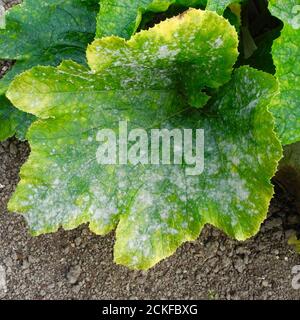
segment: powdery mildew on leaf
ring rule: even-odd
[[[299,56],[300,56],[300,0],[270,0],[270,9],[273,14],[284,22],[284,27],[279,38],[274,43],[272,51],[273,56],[276,67],[276,76],[278,77],[280,85],[280,94],[274,100],[272,106],[272,112],[275,114],[277,131],[281,140],[284,145],[290,144],[300,140],[300,66]]]
[[[200,90],[202,86],[217,87],[228,80],[237,54],[237,35],[232,26],[223,18],[212,12],[191,10],[183,16],[166,21],[148,31],[143,31],[126,42],[122,38],[110,37],[95,41],[88,49],[88,59],[91,70],[71,62],[65,62],[57,68],[49,67],[36,67],[16,78],[8,91],[8,96],[17,107],[41,118],[30,129],[28,136],[32,151],[28,161],[21,170],[21,181],[9,205],[9,209],[23,213],[34,235],[55,231],[61,226],[69,230],[87,221],[92,231],[98,234],[105,234],[116,228],[115,261],[134,269],[146,269],[173,253],[183,242],[196,239],[205,223],[211,223],[237,239],[243,240],[255,234],[265,217],[274,190],[269,180],[274,174],[281,155],[281,147],[273,131],[273,119],[267,108],[269,101],[277,91],[277,84],[272,76],[247,67],[236,70],[232,80],[220,92],[218,97],[211,102],[209,112],[198,108],[208,99]],[[205,172],[199,176],[186,176],[185,166],[121,165],[99,165],[96,161],[97,144],[96,137],[99,128],[110,128],[117,131],[120,120],[128,120],[129,131],[134,128],[205,128]],[[199,80],[200,86],[194,87],[195,79]],[[191,107],[196,100],[198,109]]]
[[[273,119],[266,107],[271,96],[276,94],[277,88],[276,83],[271,76],[248,68],[242,68],[237,70],[231,82],[225,86],[213,104],[211,115],[200,115],[193,127],[205,127],[206,139],[205,172],[199,177],[189,177],[185,176],[182,168],[175,168],[170,172],[166,172],[165,178],[169,181],[164,196],[160,193],[158,198],[149,192],[148,185],[138,190],[142,197],[127,215],[122,215],[117,230],[117,241],[115,247],[115,261],[133,268],[143,269],[150,267],[163,258],[172,254],[182,242],[196,239],[205,223],[209,223],[223,230],[229,235],[238,239],[243,240],[255,234],[265,218],[273,191],[270,181],[276,170],[277,163],[281,156],[281,148],[273,131]],[[176,198],[177,205],[182,203],[182,207],[173,207],[172,196]],[[165,224],[166,220],[173,229],[168,229]],[[252,89],[250,93],[247,88],[250,84]],[[183,121],[188,122],[185,116]]]
[[[237,57],[237,35],[235,29],[224,19],[211,12],[206,12],[198,10],[190,10],[189,13],[184,14],[177,18],[167,20],[147,31],[142,31],[127,41],[114,37],[96,40],[88,49],[87,56],[89,64],[93,70],[100,73],[104,70],[112,78],[116,68],[126,74],[126,78],[122,83],[123,87],[132,86],[134,81],[141,88],[164,86],[168,88],[175,88],[185,96],[193,107],[201,107],[207,102],[208,96],[200,90],[206,87],[216,88],[227,82],[230,78],[232,67]],[[213,21],[216,25],[212,27]],[[180,80],[180,85],[176,84]]]
[[[0,58],[10,60],[18,60],[11,69],[0,81],[0,95],[4,95],[13,78],[20,73],[37,65],[58,65],[63,59],[71,59],[80,63],[85,63],[85,53],[87,44],[91,42],[94,38],[96,26],[96,15],[99,7],[98,0],[51,0],[47,1],[41,0],[24,0],[21,4],[15,6],[6,12],[6,29],[0,29]],[[23,140],[28,126],[33,121],[34,117],[24,114],[17,110],[7,103],[4,103],[4,98],[1,98],[0,105],[0,140],[3,140],[15,134]]]

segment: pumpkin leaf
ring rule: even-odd
[[[10,210],[23,213],[34,235],[56,231],[61,225],[66,229],[72,229],[83,223],[89,223],[90,229],[97,234],[105,234],[116,228],[115,261],[134,269],[147,269],[174,252],[184,242],[196,239],[205,224],[209,223],[220,228],[230,236],[243,240],[255,234],[266,215],[274,191],[270,180],[276,170],[281,154],[281,147],[274,133],[274,120],[267,108],[270,100],[277,92],[277,83],[273,76],[247,67],[236,70],[231,81],[219,90],[219,94],[203,109],[208,98],[200,88],[219,87],[230,79],[232,67],[237,57],[237,35],[235,29],[222,17],[210,11],[190,10],[182,16],[165,21],[147,31],[140,32],[127,41],[117,37],[98,39],[89,47],[87,56],[90,69],[69,61],[64,62],[58,67],[36,67],[17,77],[9,88],[8,97],[20,109],[40,117],[29,129],[28,137],[32,151],[28,161],[21,170],[21,181],[9,205]],[[191,175],[189,162],[170,165],[154,165],[146,161],[128,162],[104,165],[98,162],[99,142],[99,131],[108,129],[120,136],[120,121],[127,126],[128,132],[142,128],[149,136],[152,129],[203,129],[205,133],[204,166],[198,173]],[[122,158],[124,142],[117,139],[115,146]],[[194,151],[201,152],[198,143]],[[161,141],[158,150],[164,149]],[[198,141],[194,136],[193,146]]]

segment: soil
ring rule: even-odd
[[[19,169],[29,155],[28,144],[12,138],[0,144],[0,299],[295,299],[300,300],[300,290],[294,290],[292,286],[292,268],[296,265],[300,265],[300,256],[287,244],[287,240],[300,224],[300,218],[296,211],[292,197],[279,187],[270,207],[269,217],[262,226],[261,230],[257,236],[243,243],[232,240],[216,229],[210,226],[206,227],[197,241],[185,244],[171,257],[163,261],[147,272],[130,271],[127,268],[113,264],[113,255],[114,233],[104,237],[93,235],[85,225],[71,231],[61,230],[54,234],[32,237],[28,233],[28,228],[22,216],[7,212],[7,203],[19,179]],[[6,288],[2,285],[5,279]],[[10,1],[11,4],[18,1]]]

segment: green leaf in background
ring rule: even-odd
[[[296,200],[295,202],[300,214],[300,142],[288,145],[284,147],[284,158],[280,161],[279,171],[276,176],[276,178],[280,183],[290,194],[294,195]]]
[[[296,252],[300,253],[300,239],[297,239],[299,238],[295,235],[293,236],[288,240],[288,244],[294,247],[296,251]]]
[[[0,31],[0,58],[4,60],[17,60],[14,65],[0,81],[0,95],[4,94],[13,78],[20,73],[37,65],[58,65],[63,59],[71,59],[79,63],[85,63],[85,53],[87,44],[93,41],[95,33],[96,15],[99,9],[98,0],[25,0],[22,4],[15,6],[6,12],[6,28]],[[22,138],[24,135],[24,129],[28,124],[28,120],[35,118],[24,114],[10,106],[8,110],[7,104],[0,104],[0,115],[4,114],[6,119],[13,119],[11,124],[0,122],[0,140],[16,134]],[[5,100],[1,97],[1,101]]]
[[[16,133],[16,137],[21,140],[25,140],[25,136],[28,129],[32,122],[35,118],[35,116],[23,112],[15,108],[10,102],[4,95],[0,95],[0,141],[4,141],[9,137]]]
[[[245,56],[240,56],[240,63],[244,65],[249,65],[254,68],[267,72],[274,75],[276,70],[274,64],[272,54],[272,49],[274,40],[280,36],[280,27],[276,28],[278,29],[271,30],[258,37],[253,40],[255,40],[254,44],[256,48],[252,54],[246,60]]]
[[[279,19],[271,15],[270,11],[268,9],[268,0],[249,0],[242,5],[241,18],[242,24],[240,30],[240,44],[239,48],[240,54],[237,65],[248,65],[257,69],[273,74],[275,74],[275,68],[272,55],[272,48],[274,40],[279,37],[283,24]]]
[[[242,21],[241,17],[242,9],[242,5],[239,3],[232,3],[224,12],[223,16],[233,25],[234,25],[238,33],[240,32],[240,29]]]
[[[284,157],[281,161],[279,166],[279,170],[276,175],[276,181],[280,183],[278,184],[283,187],[286,192],[294,197],[297,211],[300,215],[300,142],[288,145],[284,147]],[[295,230],[295,234],[289,239],[289,244],[295,247],[296,251],[300,252],[300,240],[297,239],[297,233]],[[300,225],[293,228],[297,230],[300,228]]]
[[[28,135],[32,151],[28,161],[21,170],[21,181],[9,205],[10,210],[23,213],[34,235],[55,231],[61,226],[69,230],[83,223],[90,222],[90,229],[98,234],[105,234],[116,228],[115,261],[134,269],[146,269],[173,253],[183,242],[196,239],[205,223],[210,223],[220,228],[233,237],[242,240],[255,234],[266,215],[273,190],[270,179],[275,173],[281,154],[281,147],[273,131],[274,125],[272,116],[266,108],[273,95],[277,93],[277,84],[273,76],[245,67],[236,71],[231,82],[221,89],[219,97],[210,103],[209,109],[190,108],[190,94],[195,95],[192,84],[202,76],[201,86],[219,86],[229,79],[232,67],[237,57],[237,35],[233,27],[223,18],[210,11],[191,10],[184,14],[161,23],[150,30],[138,33],[128,41],[115,37],[96,40],[88,49],[88,60],[92,71],[73,62],[65,62],[59,67],[36,67],[15,78],[8,92],[8,96],[17,107],[41,118],[31,126]],[[96,136],[100,129],[112,129],[118,131],[120,120],[127,121],[128,129],[177,128],[205,129],[205,170],[201,176],[186,176],[185,165],[151,165],[147,164],[99,165],[95,159],[99,143]],[[191,100],[207,101],[199,89],[199,98]]]
[[[117,0],[102,0],[101,2],[99,14],[97,18],[97,27],[96,36],[100,38],[113,35],[129,39],[136,31],[142,19],[142,14],[147,11],[160,12],[166,11],[172,4],[175,4],[187,7],[204,7],[207,0],[125,0],[121,1]]]
[[[207,0],[207,5],[206,9],[208,10],[215,11],[219,14],[222,15],[227,7],[232,4],[235,3],[239,3],[243,1],[244,0]]]
[[[276,76],[278,77],[280,85],[280,94],[274,99],[271,110],[275,114],[277,131],[281,140],[284,145],[290,144],[300,140],[300,62],[299,58],[300,54],[300,0],[271,0],[269,8],[273,15],[281,19],[284,23],[284,27],[279,38],[274,43],[272,52],[274,61],[276,66]]]

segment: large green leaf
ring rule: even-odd
[[[211,101],[208,109],[190,108],[190,101],[206,101],[204,94],[200,92],[201,86],[217,87],[229,79],[231,68],[237,56],[237,36],[233,27],[223,18],[212,12],[196,10],[191,10],[182,16],[170,19],[149,30],[137,34],[127,42],[120,38],[112,37],[97,40],[88,48],[88,59],[91,71],[72,62],[65,62],[57,68],[49,67],[36,67],[16,78],[8,91],[8,96],[17,107],[41,118],[31,126],[28,135],[32,150],[28,161],[21,170],[21,181],[9,205],[10,210],[23,213],[34,235],[57,230],[61,226],[69,230],[83,223],[89,222],[91,230],[98,234],[105,234],[117,227],[117,238],[115,248],[115,261],[136,269],[146,269],[173,253],[182,242],[196,239],[205,223],[211,223],[237,239],[246,239],[257,232],[261,223],[265,218],[273,191],[270,179],[274,174],[281,154],[281,147],[273,132],[273,119],[267,108],[270,99],[277,91],[277,83],[272,76],[247,67],[236,70],[232,80],[220,92],[219,97]],[[205,165],[203,174],[191,176],[186,173],[187,165],[165,165],[137,164],[99,165],[96,155],[100,144],[97,140],[99,129],[112,129],[117,133],[120,121],[127,121],[128,131],[134,128],[144,128],[149,131],[153,128],[178,128],[205,129]],[[195,80],[199,81],[199,99],[195,98],[196,93]]]
[[[0,95],[4,94],[13,78],[18,74],[37,65],[58,65],[63,59],[71,59],[80,63],[85,63],[85,53],[87,44],[91,42],[94,38],[96,26],[96,15],[99,7],[98,0],[26,0],[21,4],[16,6],[6,12],[6,28],[0,31],[0,59],[15,60],[17,61],[11,69],[0,81]],[[7,114],[6,119],[14,119],[12,123],[0,124],[0,137],[6,138],[15,134],[23,137],[24,131],[24,127],[30,117],[11,107],[8,110],[6,104],[0,104],[0,114]],[[9,126],[12,130],[6,130]],[[20,133],[18,128],[22,128]]]
[[[136,31],[141,21],[143,13],[147,11],[160,12],[166,11],[172,3],[188,7],[194,7],[205,6],[207,0],[125,0],[121,1],[115,0],[102,0],[101,2],[100,11],[97,20],[97,31],[96,33],[98,38],[114,35],[129,39]]]
[[[276,127],[281,140],[284,145],[293,143],[300,140],[300,63],[299,59],[300,53],[300,0],[270,0],[270,9],[272,14],[281,19],[284,23],[284,27],[281,33],[281,37],[275,41],[272,52],[276,68],[276,74],[280,83],[280,95],[273,101],[272,110],[276,118]]]

